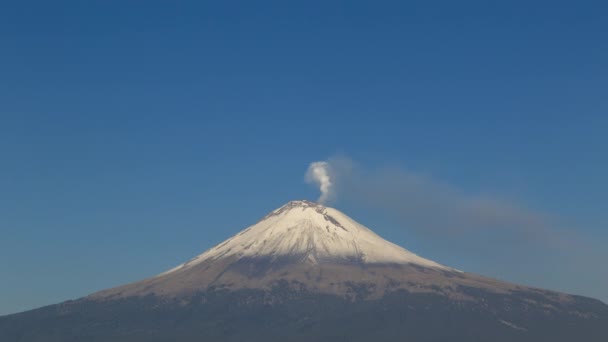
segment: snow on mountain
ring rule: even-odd
[[[206,261],[236,256],[238,258],[266,258],[275,259],[287,257],[296,258],[303,262],[314,263],[332,262],[339,263],[355,262],[365,264],[411,264],[442,269],[452,269],[421,257],[384,239],[338,210],[308,201],[292,201],[273,211],[257,223],[191,260],[160,275],[165,275],[175,271],[189,268]]]
[[[293,201],[271,212],[255,224],[187,262],[154,277],[92,294],[90,298],[116,298],[151,295],[172,297],[189,296],[215,288],[236,291],[240,289],[255,289],[270,290],[280,283],[287,283],[296,288],[314,292],[343,296],[350,296],[364,287],[367,298],[378,298],[387,293],[398,291],[441,293],[452,298],[472,297],[457,289],[463,287],[483,288],[495,292],[504,292],[520,289],[517,285],[506,283],[460,271],[421,257],[384,239],[338,210],[308,201]]]

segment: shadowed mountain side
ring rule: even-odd
[[[463,292],[475,297],[477,301],[455,301],[435,293],[411,293],[403,290],[388,294],[378,299],[359,301],[336,296],[294,290],[293,284],[281,282],[268,291],[254,290],[213,290],[196,294],[188,300],[160,298],[155,296],[127,297],[115,300],[99,301],[85,299],[51,306],[20,314],[0,318],[0,341],[54,342],[73,342],[80,341],[105,342],[172,341],[191,342],[204,340],[221,341],[395,341],[395,338],[411,341],[579,341],[594,342],[605,341],[608,311],[605,305],[595,300],[576,297],[573,302],[566,304],[560,301],[547,302],[545,296],[524,292],[504,295],[473,288],[462,288]],[[366,291],[353,286],[354,293],[365,297]]]

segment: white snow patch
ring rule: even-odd
[[[512,328],[518,330],[523,331],[527,331],[527,329],[516,325],[512,323],[505,320],[499,319],[499,322]]]

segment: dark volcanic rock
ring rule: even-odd
[[[608,307],[599,301],[581,297],[567,305],[525,293],[503,295],[471,289],[478,301],[454,301],[437,294],[399,291],[374,300],[350,300],[334,295],[324,295],[293,289],[288,283],[281,283],[270,290],[210,291],[198,293],[188,298],[170,300],[154,296],[122,298],[115,300],[77,300],[0,318],[0,341],[31,342],[56,342],[105,341],[109,342],[166,341],[393,341],[568,341],[605,342],[607,337]]]

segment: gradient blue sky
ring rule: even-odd
[[[514,243],[494,247],[481,236],[466,236],[466,244],[410,230],[376,210],[351,206],[347,200],[333,205],[393,241],[424,256],[461,269],[526,284],[592,296],[607,301],[608,185],[608,10],[601,2],[477,2],[455,1],[387,2],[331,1],[221,2],[115,1],[32,1],[0,5],[0,315],[78,297],[102,289],[154,275],[186,260],[235,233],[291,199],[316,199],[319,191],[304,182],[303,175],[310,162],[344,154],[368,170],[389,166],[409,169],[466,192],[503,198],[531,211],[552,215],[584,241],[591,256],[581,256],[579,247],[548,255],[544,246],[521,249]]]

